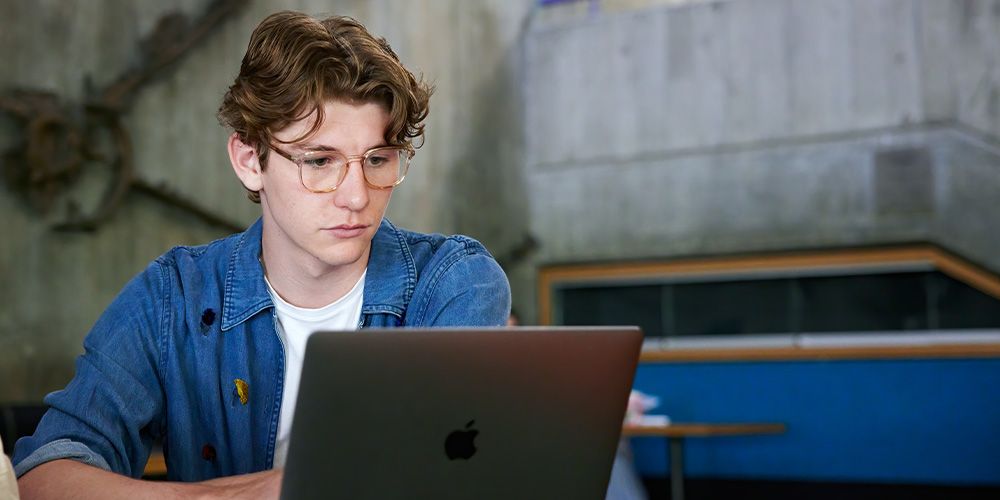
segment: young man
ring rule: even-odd
[[[510,289],[504,273],[482,245],[467,237],[417,234],[399,229],[383,218],[394,187],[402,181],[413,153],[413,140],[422,138],[431,90],[404,68],[385,40],[374,37],[353,19],[317,19],[286,11],[266,18],[254,31],[238,77],[225,96],[219,112],[220,121],[234,130],[227,144],[232,166],[253,200],[261,204],[262,217],[245,232],[201,247],[177,247],[160,257],[127,285],[86,337],[75,377],[66,388],[45,398],[49,409],[34,435],[18,441],[14,461],[23,497],[122,497],[190,495],[265,497],[278,495],[306,339],[312,331],[383,327],[504,325],[510,309]],[[182,482],[145,483],[139,480],[153,440],[163,440],[169,479]]]

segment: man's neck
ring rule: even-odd
[[[282,299],[295,306],[305,308],[319,308],[332,303],[346,295],[357,283],[366,270],[368,252],[357,263],[341,266],[331,267],[303,252],[297,256],[282,258],[284,253],[274,249],[268,250],[265,237],[262,247],[261,261],[269,283]]]

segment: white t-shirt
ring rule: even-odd
[[[277,294],[269,282],[267,284],[275,308],[277,320],[276,328],[284,347],[285,361],[284,387],[279,420],[279,426],[275,443],[274,468],[284,467],[287,456],[290,432],[299,386],[307,339],[313,332],[323,330],[353,330],[358,329],[361,313],[366,270],[355,286],[344,296],[329,305],[315,309],[301,308],[288,303]]]

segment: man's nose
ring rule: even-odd
[[[344,179],[338,188],[334,192],[334,202],[336,206],[354,211],[358,211],[366,207],[369,201],[369,188],[365,180],[363,170],[362,160],[358,159],[353,159],[348,162],[347,168],[348,170]]]

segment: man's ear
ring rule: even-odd
[[[257,153],[253,147],[243,142],[235,132],[229,137],[227,148],[232,167],[244,186],[251,191],[259,191],[263,188],[262,170]]]

